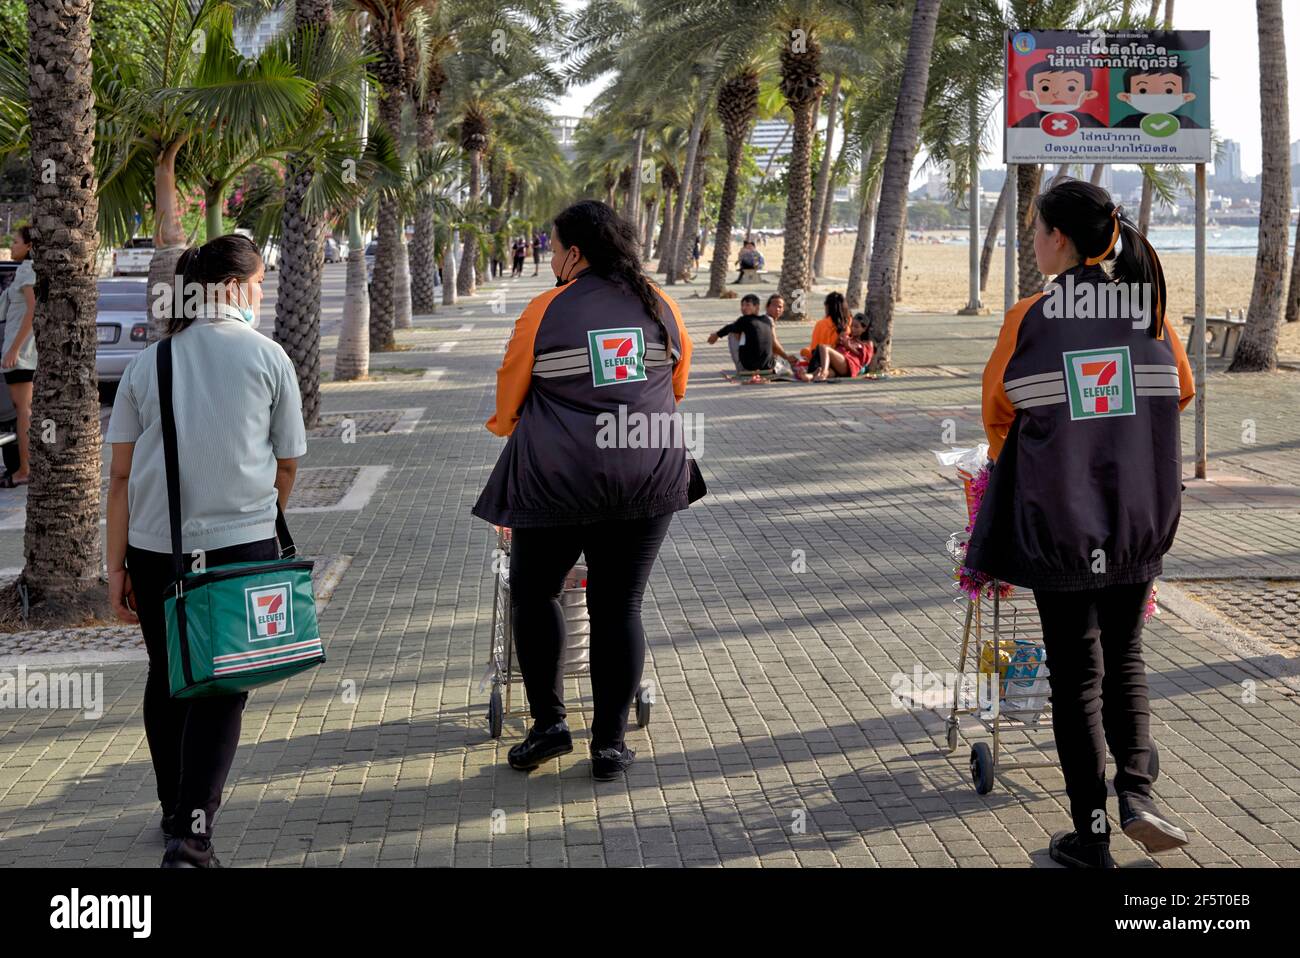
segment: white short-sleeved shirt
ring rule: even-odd
[[[184,330],[172,336],[173,396],[179,460],[183,551],[210,550],[274,537],[276,512],[276,460],[298,458],[306,453],[306,438],[295,368],[281,346],[250,327],[235,308],[222,304],[211,308]],[[154,343],[132,360],[122,375],[105,441],[135,444],[128,488],[129,544],[140,549],[170,554],[171,546],[166,479]]]
[[[27,311],[26,297],[21,293],[24,288],[34,286],[36,281],[33,263],[29,256],[20,263],[9,286],[0,295],[0,304],[5,322],[3,342],[0,346],[0,356],[7,353],[15,340]],[[34,331],[31,331],[20,348],[14,369],[33,370],[37,368],[37,357]]]

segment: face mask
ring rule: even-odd
[[[569,280],[564,278],[565,267],[568,261],[568,252],[566,251],[564,258],[562,261],[563,264],[555,282],[555,287],[560,287],[565,285]]]
[[[257,324],[257,318],[250,302],[248,304],[237,306],[244,321],[251,327],[256,328]],[[240,293],[240,299],[244,298],[243,286],[238,286]]]
[[[1034,96],[1035,103],[1040,111],[1048,113],[1060,113],[1071,112],[1078,109],[1082,102],[1084,92],[1080,92],[1074,104],[1044,103],[1042,99],[1042,95],[1035,91]]]
[[[1139,112],[1145,114],[1171,113],[1181,107],[1184,103],[1183,96],[1179,94],[1131,94],[1130,105]]]

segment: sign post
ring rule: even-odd
[[[1033,30],[1005,33],[1006,65],[1004,151],[1009,187],[1014,181],[1016,163],[1195,164],[1195,309],[1190,354],[1196,385],[1195,440],[1197,478],[1205,478],[1207,462],[1206,423],[1205,275],[1207,197],[1205,164],[1211,161],[1209,31],[1137,30],[1097,31]],[[1014,192],[1008,192],[1006,297],[1010,305],[1014,266]]]

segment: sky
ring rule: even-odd
[[[1175,0],[1174,29],[1206,29],[1211,31],[1211,113],[1213,129],[1221,138],[1235,140],[1241,144],[1243,174],[1253,176],[1261,172],[1261,125],[1255,5],[1249,0]],[[1300,3],[1284,2],[1283,13],[1288,55],[1288,76],[1290,141],[1300,140]],[[580,115],[607,81],[600,81],[569,91],[552,111],[561,115]],[[993,148],[981,165],[987,168],[1000,164],[1002,153],[1001,128],[994,124]],[[918,159],[912,182],[917,186],[926,179],[923,154]],[[562,0],[567,9],[581,8],[583,0]]]

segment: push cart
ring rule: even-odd
[[[1033,734],[1052,731],[1050,690],[1045,649],[1033,593],[1014,591],[998,580],[990,580],[972,594],[957,600],[966,606],[955,688],[945,726],[947,753],[951,754],[959,748],[960,716],[970,714],[991,737],[991,743],[975,741],[969,755],[970,775],[977,794],[985,795],[992,791],[997,775],[1005,772],[1058,766],[1056,760],[1008,759],[1003,736],[1024,736],[1014,744],[1031,745]],[[963,564],[967,532],[950,535],[946,550],[960,568]],[[960,469],[972,524],[978,504],[971,494],[971,476]],[[1159,774],[1159,756],[1155,740],[1150,741],[1150,772],[1153,783]],[[973,701],[967,691],[974,687]]]
[[[527,715],[526,697],[521,693],[519,707],[514,707],[514,693],[516,684],[523,692],[515,655],[509,572],[510,530],[498,526],[492,621],[492,638],[488,666],[480,685],[480,693],[490,684],[491,688],[487,716],[490,736],[495,740],[501,737],[505,718]],[[566,631],[564,677],[576,677],[588,674],[590,667],[590,624],[586,602],[587,571],[585,563],[580,561],[566,576],[561,595],[561,602]],[[649,725],[654,696],[652,684],[643,681],[635,696],[635,719],[638,727],[645,728]],[[573,711],[587,711],[583,705],[569,707]]]

